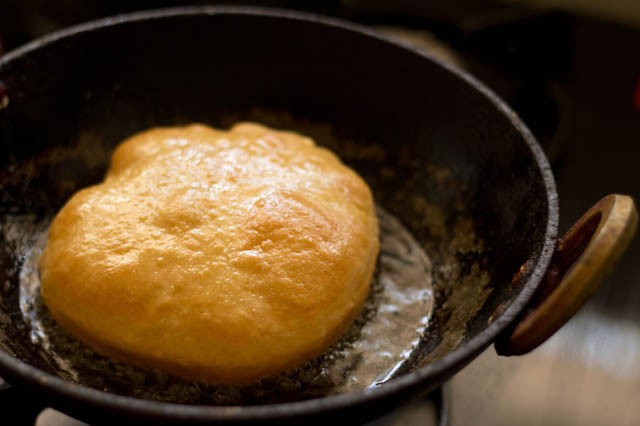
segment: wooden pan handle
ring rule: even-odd
[[[520,355],[525,354],[536,348],[550,337],[571,318],[595,291],[603,278],[613,267],[630,242],[637,228],[638,214],[632,197],[624,195],[612,194],[603,198],[584,214],[576,224],[560,239],[547,272],[530,305],[518,323],[496,341],[495,347],[499,355]]]

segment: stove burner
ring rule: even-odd
[[[3,418],[10,418],[15,425],[51,426],[86,426],[87,424],[45,406],[44,403],[40,402],[29,392],[6,386],[3,390],[0,386],[0,410]],[[451,405],[449,387],[445,385],[393,412],[384,417],[362,426],[424,425],[429,426],[448,426],[450,422],[450,409]]]

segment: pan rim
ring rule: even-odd
[[[529,278],[522,286],[522,290],[505,310],[481,332],[459,347],[442,358],[415,371],[393,380],[377,388],[307,400],[267,405],[239,406],[221,406],[189,405],[141,399],[114,394],[66,381],[30,365],[0,350],[0,370],[9,377],[66,400],[76,401],[108,410],[116,409],[125,415],[147,418],[168,418],[185,421],[229,421],[280,420],[317,415],[383,399],[409,389],[426,389],[428,381],[449,373],[454,374],[494,341],[498,336],[519,314],[533,295],[546,271],[555,247],[559,217],[558,200],[555,182],[550,165],[542,149],[526,126],[512,110],[490,89],[471,75],[440,60],[429,53],[355,23],[311,13],[287,10],[246,6],[190,6],[134,12],[96,20],[70,27],[39,38],[0,57],[0,73],[5,66],[31,52],[68,37],[95,30],[134,22],[193,15],[243,15],[290,19],[337,28],[367,36],[420,56],[432,62],[461,79],[478,92],[506,116],[529,148],[538,168],[545,187],[548,211],[544,242]]]

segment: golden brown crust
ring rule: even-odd
[[[153,129],[133,136],[118,146],[104,182],[76,193],[54,219],[40,265],[43,298],[55,318],[72,333],[101,352],[132,363],[159,368],[182,377],[222,383],[245,383],[298,365],[321,352],[334,341],[359,310],[367,294],[378,250],[377,224],[371,193],[362,179],[327,150],[316,146],[312,140],[292,132],[275,131],[253,123],[240,123],[226,133],[202,125]]]

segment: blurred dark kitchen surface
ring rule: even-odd
[[[369,25],[428,50],[469,71],[490,86],[517,111],[539,139],[551,161],[558,184],[562,233],[590,206],[609,192],[628,193],[640,201],[640,0],[601,1],[595,0],[557,1],[558,5],[574,7],[569,10],[530,9],[520,4],[476,1],[430,2],[403,0],[270,1],[224,2],[295,8],[333,15]],[[640,425],[640,317],[640,238],[636,238],[617,268],[583,310],[551,340],[530,355],[520,358],[498,358],[491,348],[453,379],[449,386],[451,425],[506,425]],[[2,0],[0,7],[0,39],[5,52],[47,32],[79,22],[128,11],[186,4],[217,3],[209,1],[160,1]],[[417,424],[419,416],[400,417],[393,424]],[[606,19],[581,13],[606,10]],[[529,1],[548,5],[554,1]]]

